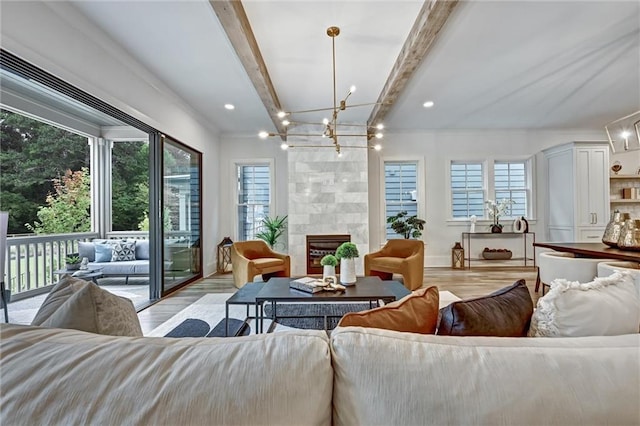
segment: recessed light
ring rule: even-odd
[[[235,108],[236,107],[232,104],[227,103],[227,104],[224,105],[224,108],[228,110],[234,110]]]
[[[423,107],[428,108],[430,108],[434,106],[434,102],[432,101],[427,101],[423,103]]]

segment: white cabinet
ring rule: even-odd
[[[609,220],[609,147],[606,141],[587,141],[570,143],[544,150],[548,175],[547,191],[548,195],[547,205],[548,235],[550,241],[577,242],[590,242],[599,241]]]

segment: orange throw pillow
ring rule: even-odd
[[[385,329],[403,332],[408,332],[426,334],[434,334],[436,330],[439,308],[439,293],[436,285],[428,288],[417,290],[401,299],[384,306],[365,311],[349,313],[342,317],[338,325],[343,327],[350,326],[355,326]]]

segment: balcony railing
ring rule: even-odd
[[[11,293],[12,300],[22,299],[46,291],[45,289],[57,281],[57,277],[54,271],[65,268],[65,257],[69,254],[78,252],[78,241],[87,241],[97,237],[98,233],[72,233],[70,234],[58,234],[8,237],[7,242],[6,284]]]
[[[33,296],[46,291],[60,278],[53,272],[65,268],[65,257],[69,254],[78,252],[78,241],[90,241],[95,238],[100,238],[97,232],[80,233],[19,236],[7,238],[6,282],[7,289],[11,291],[11,300],[18,300]],[[148,239],[148,231],[112,231],[107,234],[107,239]],[[166,233],[166,243],[174,243],[189,239],[190,233],[186,231],[170,231]]]

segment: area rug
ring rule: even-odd
[[[213,332],[214,328],[225,318],[225,301],[231,297],[233,293],[212,293],[204,296],[175,315],[145,335],[150,336],[161,337],[171,333],[179,326],[185,331],[185,336],[196,337],[192,335],[205,336]],[[298,319],[291,319],[281,318],[274,327],[275,332],[287,331],[297,329],[291,326],[293,320],[299,328],[309,328],[322,329],[324,325],[324,318]],[[353,303],[347,304],[327,303],[314,305],[320,305],[321,312],[330,311],[329,315],[341,315],[338,310],[352,309],[350,311],[368,309],[368,303]],[[308,309],[311,305],[291,303],[293,304],[278,304],[277,311],[278,316],[300,315],[301,310]],[[230,305],[229,310],[229,317],[243,321],[247,315],[246,307],[242,305]],[[440,291],[440,308],[460,299],[449,291]],[[255,334],[255,318],[248,322],[251,332]],[[268,330],[272,321],[265,317],[263,329]],[[251,306],[249,312],[250,316],[255,316],[255,308]],[[270,305],[265,305],[265,314],[270,314]],[[201,321],[187,321],[191,319]],[[306,310],[304,315],[309,315]]]

